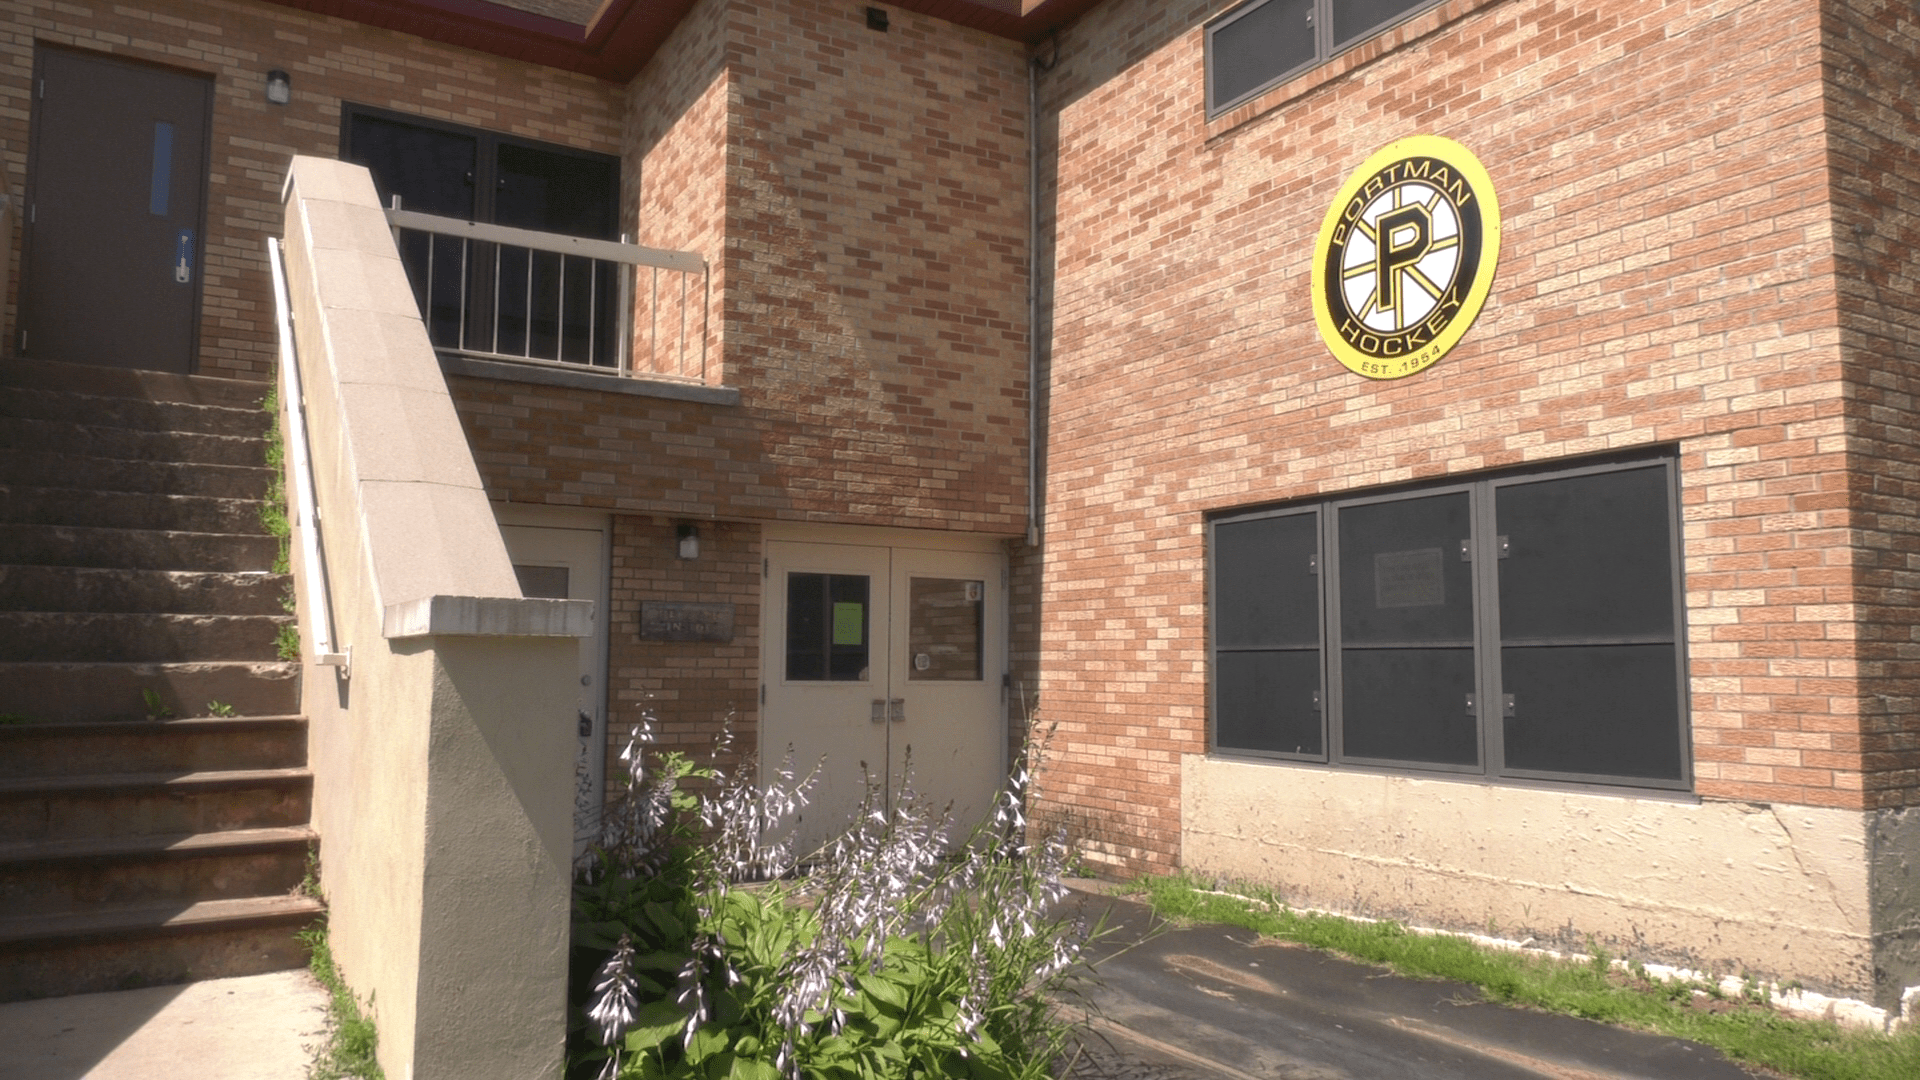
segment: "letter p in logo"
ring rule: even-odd
[[[1377,295],[1375,305],[1380,310],[1398,313],[1401,307],[1402,277],[1424,258],[1431,249],[1431,215],[1422,205],[1412,205],[1381,213],[1377,225],[1376,262]]]

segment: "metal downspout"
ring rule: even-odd
[[[1028,511],[1027,546],[1036,548],[1040,539],[1038,411],[1040,352],[1039,317],[1040,180],[1039,135],[1041,120],[1038,87],[1039,74],[1052,70],[1058,59],[1058,39],[1051,40],[1051,51],[1044,61],[1037,55],[1029,58],[1029,123],[1028,142],[1029,164],[1029,250],[1028,315],[1029,337],[1028,360],[1029,404],[1028,413]]]

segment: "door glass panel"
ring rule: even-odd
[[[1471,765],[1479,761],[1478,721],[1467,705],[1475,690],[1472,564],[1460,559],[1461,542],[1470,537],[1470,499],[1465,492],[1340,508],[1338,512],[1343,752],[1346,756],[1432,764]]]
[[[787,681],[866,681],[869,677],[870,579],[865,575],[797,573],[788,574],[786,670]]]
[[[913,577],[909,585],[909,681],[979,681],[982,677],[982,646],[984,582],[976,580]]]
[[[525,598],[567,599],[569,595],[569,568],[564,566],[545,566],[514,564],[513,568]]]

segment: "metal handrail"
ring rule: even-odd
[[[698,253],[665,250],[626,242],[589,239],[447,217],[402,209],[397,205],[384,211],[397,239],[401,229],[463,240],[460,274],[463,298],[467,287],[468,254],[472,243],[495,244],[495,289],[498,285],[500,248],[514,248],[614,264],[621,268],[617,288],[618,337],[614,349],[617,369],[622,375],[642,374],[633,370],[635,282],[631,274],[640,266],[653,270],[648,292],[649,324],[648,356],[661,355],[659,275],[662,270],[702,276],[699,356],[699,376],[689,376],[682,372],[644,372],[649,378],[658,375],[704,383],[708,356],[708,314],[711,296],[711,274],[708,262]],[[551,358],[505,352],[500,347],[498,322],[487,348],[471,347],[467,340],[466,308],[462,299],[458,344],[436,343],[439,351],[476,358],[584,366],[561,356]],[[681,277],[680,326],[666,328],[684,358],[687,345],[686,307],[689,300],[686,277]],[[431,297],[434,257],[429,253],[426,289]],[[527,308],[532,311],[532,275],[529,269]],[[561,308],[565,306],[564,274],[561,283]],[[589,338],[589,365],[594,350]]]
[[[319,513],[314,493],[309,443],[304,415],[305,403],[300,374],[281,244],[276,237],[267,239],[279,337],[280,394],[288,424],[283,439],[293,483],[293,512],[301,546],[303,575],[308,595],[311,617],[313,663],[341,668],[341,678],[351,678],[351,645],[336,653],[331,611],[331,598],[321,552],[318,528]]]

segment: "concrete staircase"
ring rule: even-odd
[[[316,901],[296,894],[312,842],[305,720],[297,716],[297,666],[277,659],[276,634],[291,621],[282,604],[290,579],[269,572],[278,549],[257,516],[270,476],[264,465],[264,384],[0,358],[0,1002],[282,969],[306,962],[294,933],[322,910]],[[144,692],[155,694],[161,707],[154,717]]]

